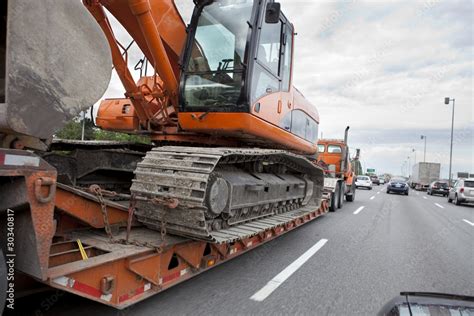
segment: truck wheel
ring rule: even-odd
[[[342,208],[344,201],[344,183],[339,183],[339,196],[337,208]]]
[[[0,315],[4,314],[3,313],[6,301],[7,279],[7,270],[5,258],[4,257],[3,252],[0,248]]]
[[[331,194],[331,200],[329,210],[331,212],[335,212],[337,208],[337,202],[339,198],[339,189],[337,185],[335,191],[335,192]]]

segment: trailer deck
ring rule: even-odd
[[[141,226],[133,226],[127,243],[125,227],[116,228],[111,240],[99,223],[98,228],[75,229],[56,236],[51,247],[47,281],[43,282],[56,288],[120,309],[125,308],[175,285],[276,238],[326,213],[328,209],[327,201],[323,200],[319,209],[304,208],[286,213],[278,216],[249,223],[248,229],[242,230],[228,229],[222,243],[214,243],[190,239],[161,233]],[[75,194],[68,197],[76,199],[71,211],[62,203],[61,208],[63,212],[70,213],[79,205],[86,203],[98,204],[94,196],[86,193],[79,195],[72,193],[77,190],[60,185],[58,197],[66,193]],[[116,203],[108,201],[108,205],[117,207],[114,211],[122,211],[124,216],[128,216],[124,208],[119,208]],[[256,234],[254,227],[260,231],[264,227],[264,233]],[[116,222],[120,222],[120,218],[116,218]],[[81,255],[82,250],[87,256]],[[96,205],[96,212],[100,206]]]

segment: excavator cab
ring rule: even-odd
[[[284,88],[288,88],[291,75],[290,65],[285,63],[291,56],[292,27],[282,14],[271,5],[277,3],[269,2],[268,7],[262,2],[250,0],[239,1],[204,1],[197,5],[194,12],[184,56],[184,69],[181,82],[181,102],[182,111],[189,112],[250,112],[250,104],[267,94],[279,93]],[[274,20],[268,19],[269,15]]]
[[[184,51],[180,87],[180,105],[179,122],[182,129],[191,132],[230,136],[238,138],[247,144],[289,149],[310,155],[316,152],[319,116],[314,106],[307,101],[299,91],[292,86],[292,63],[294,32],[293,26],[281,11],[279,3],[270,0],[266,1],[244,0],[236,1],[217,0],[197,2],[188,32],[187,42]]]

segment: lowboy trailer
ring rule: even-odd
[[[152,230],[131,221],[129,201],[114,202],[109,196],[114,196],[107,191],[95,194],[56,182],[56,170],[41,158],[27,151],[0,149],[0,178],[3,190],[2,205],[16,210],[15,229],[17,235],[33,231],[35,237],[27,240],[17,237],[16,248],[22,250],[16,257],[16,269],[49,286],[120,309],[125,308],[169,288],[211,268],[234,258],[321,216],[328,211],[327,201],[323,199],[319,208],[305,207],[269,218],[263,218],[235,228],[230,228],[220,232],[225,242],[218,243],[195,240],[167,234],[163,231]]]

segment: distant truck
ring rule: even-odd
[[[430,183],[440,179],[440,163],[423,162],[419,162],[413,166],[411,182],[410,186],[416,190],[421,190],[426,191]]]
[[[318,164],[323,168],[325,173],[324,186],[324,194],[329,201],[329,211],[334,212],[337,208],[341,208],[344,202],[344,196],[346,201],[351,202],[355,200],[355,174],[352,163],[349,156],[348,137],[349,125],[345,130],[344,140],[340,139],[320,139],[318,142]],[[358,152],[355,161],[358,162],[359,150]]]

